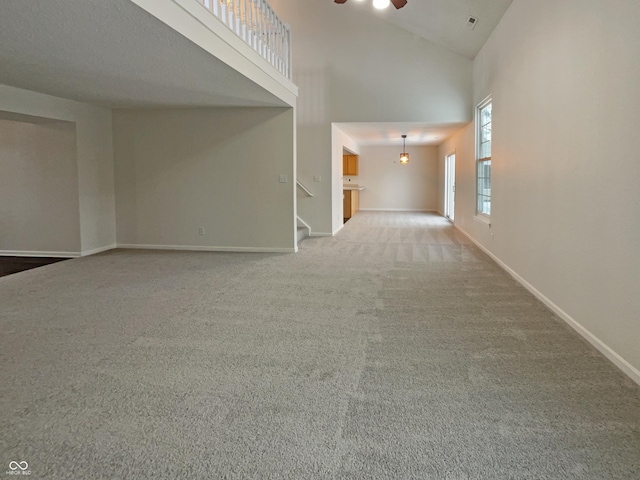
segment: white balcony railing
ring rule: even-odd
[[[280,20],[266,0],[196,0],[259,54],[288,79],[292,79],[291,62],[291,37],[290,28]]]

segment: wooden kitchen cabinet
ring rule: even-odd
[[[343,176],[358,176],[358,155],[343,155]]]
[[[356,190],[343,190],[343,213],[344,219],[350,219],[359,209],[359,203],[360,191]]]

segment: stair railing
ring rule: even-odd
[[[195,0],[206,8],[211,14],[217,18],[289,80],[292,80],[291,55],[291,34],[290,27],[282,22],[266,0]]]
[[[303,185],[299,180],[296,180],[297,186],[303,190],[309,197],[314,197],[314,195],[310,192],[308,188]]]

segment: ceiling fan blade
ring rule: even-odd
[[[342,4],[346,3],[347,0],[333,0],[336,1],[334,2],[338,4]]]
[[[408,3],[407,0],[391,0],[391,3],[396,7],[394,8],[399,9],[403,7]]]

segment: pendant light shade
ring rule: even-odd
[[[403,150],[401,154],[400,155],[400,164],[403,165],[407,165],[409,162],[409,155],[406,151],[406,139],[407,135],[402,135],[403,141]]]

